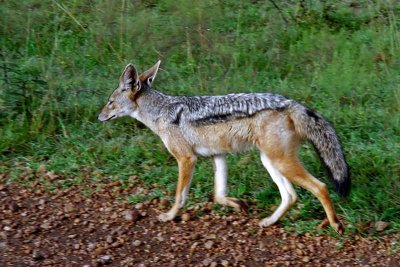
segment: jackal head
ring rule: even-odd
[[[119,85],[114,91],[109,98],[107,104],[103,108],[101,112],[98,116],[98,119],[103,122],[125,116],[133,115],[137,108],[136,100],[140,91],[142,87],[146,85],[150,87],[156,75],[161,61],[158,61],[155,65],[140,75],[138,73],[136,69],[133,65],[129,63],[125,68],[123,72],[120,77]]]

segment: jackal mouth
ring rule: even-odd
[[[116,117],[116,115],[114,115],[110,117],[105,120],[106,121],[112,120],[112,119]]]

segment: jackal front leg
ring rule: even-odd
[[[215,178],[214,201],[219,204],[232,207],[236,209],[236,210],[245,211],[248,209],[246,203],[238,199],[234,198],[227,197],[227,172],[226,155],[218,155],[213,157],[213,161]]]
[[[177,158],[179,171],[179,175],[177,187],[176,191],[175,202],[173,206],[167,213],[163,213],[158,216],[159,220],[164,222],[166,221],[173,220],[177,214],[180,208],[183,207],[186,201],[190,185],[194,167],[196,162],[196,156],[188,156],[186,157],[181,157]]]

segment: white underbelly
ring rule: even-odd
[[[194,150],[197,155],[204,156],[209,156],[225,154],[230,151],[225,151],[218,149],[201,146],[196,146],[194,149]]]
[[[211,147],[205,146],[194,146],[194,152],[198,155],[203,156],[207,156],[220,155],[229,153],[242,152],[249,150],[253,147],[253,145],[249,143],[233,143],[229,148],[223,147],[225,148],[219,148],[215,146],[209,146]]]

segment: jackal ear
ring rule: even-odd
[[[152,86],[151,85],[154,80],[156,75],[159,68],[159,66],[161,62],[161,60],[159,60],[156,64],[146,71],[142,73],[139,77],[139,78],[141,82],[147,84],[148,86]]]
[[[136,86],[138,85],[138,73],[135,67],[130,63],[125,67],[125,69],[121,75],[120,80],[120,86],[124,89],[129,90],[127,89],[132,89]]]

